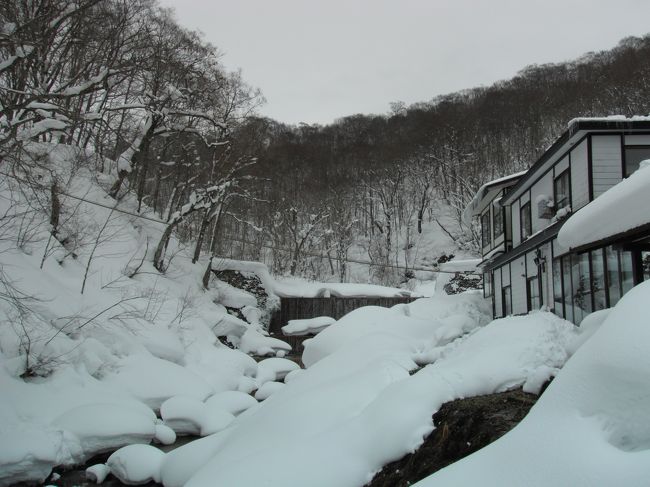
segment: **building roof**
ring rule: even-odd
[[[482,185],[476,193],[464,211],[463,216],[466,221],[470,221],[472,217],[480,215],[484,209],[488,202],[492,200],[497,192],[504,188],[514,185],[527,171],[522,171],[490,181]]]
[[[502,200],[503,205],[511,204],[517,198],[544,173],[550,167],[574,145],[580,141],[587,133],[612,131],[621,132],[632,132],[640,130],[650,130],[650,117],[638,116],[628,118],[621,116],[612,116],[597,118],[576,118],[570,121],[567,129],[544,153],[517,182],[508,191]]]

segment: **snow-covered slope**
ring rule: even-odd
[[[168,398],[181,395],[201,401],[218,392],[238,390],[249,392],[255,388],[256,361],[243,352],[226,347],[218,341],[214,331],[230,322],[229,333],[238,336],[251,354],[261,349],[272,352],[274,345],[261,329],[227,314],[218,288],[205,291],[200,281],[208,262],[191,263],[186,252],[175,238],[169,244],[165,275],[158,272],[151,263],[152,253],[165,225],[123,213],[136,213],[137,202],[127,194],[118,204],[105,193],[113,179],[95,172],[99,157],[65,145],[38,144],[28,146],[33,172],[0,179],[0,421],[0,485],[23,480],[42,480],[54,465],[80,462],[96,453],[130,443],[150,442],[157,434],[155,411]],[[62,192],[72,196],[59,195],[62,209],[56,239],[51,236],[49,184],[56,177]],[[97,202],[104,207],[83,202],[76,198]],[[156,217],[145,210],[141,216]]]
[[[647,486],[650,478],[650,325],[647,318],[650,295],[650,282],[645,282],[628,292],[605,318],[600,327],[566,364],[528,415],[517,427],[496,442],[417,484],[422,487],[479,485],[492,486],[518,485],[535,486],[561,485],[580,486]]]

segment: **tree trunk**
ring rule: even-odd
[[[169,242],[172,232],[174,228],[178,222],[173,222],[168,225],[163,233],[155,251],[153,265],[159,272],[164,273],[164,257],[165,251]]]
[[[200,230],[199,231],[196,242],[193,256],[192,260],[193,264],[197,262],[200,256],[202,246],[206,231],[210,221],[208,212],[205,213],[201,222]]]

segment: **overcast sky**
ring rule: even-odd
[[[621,38],[650,32],[650,0],[407,0],[161,0],[162,5],[174,7],[179,23],[188,28],[199,30],[224,53],[222,62],[230,70],[241,68],[245,81],[262,89],[267,101],[260,113],[286,123],[328,123],[339,117],[356,113],[388,113],[390,102],[399,100],[409,103],[429,100],[435,96],[508,78],[527,65],[570,60],[587,52],[613,48]]]

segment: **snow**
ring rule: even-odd
[[[298,319],[290,320],[287,325],[282,327],[282,331],[284,335],[289,336],[315,335],[322,331],[336,321],[335,319],[327,316],[320,316],[315,318],[303,319]]]
[[[83,456],[79,460],[129,444],[138,443],[149,443],[155,435],[155,417],[145,414],[140,410],[116,404],[99,403],[80,406],[67,411],[54,420],[51,424],[58,429],[65,430],[75,435],[83,452]]]
[[[202,401],[213,393],[212,387],[199,376],[187,369],[174,363],[143,354],[129,356],[121,361],[116,371],[107,375],[103,380],[108,383],[123,388],[131,394],[155,410],[159,409],[163,401],[173,396],[186,395]]]
[[[498,178],[485,183],[479,188],[470,202],[463,212],[463,220],[468,223],[471,222],[473,216],[477,216],[476,211],[480,206],[482,201],[486,196],[490,188],[511,182],[513,183],[527,173],[527,171],[520,171],[522,172],[515,173]]]
[[[650,477],[650,393],[648,387],[650,380],[650,329],[647,318],[647,310],[650,297],[650,282],[644,282],[627,293],[603,320],[603,314],[596,321],[603,323],[565,365],[523,421],[508,434],[487,447],[416,484],[421,487],[444,485],[525,485],[529,486],[564,485],[577,486],[646,486]]]
[[[629,231],[650,223],[650,215],[647,210],[650,206],[650,166],[644,165],[629,177],[612,187],[593,201],[576,212],[568,219],[558,233],[558,240],[561,245],[567,248],[575,248]]]
[[[242,392],[236,391],[225,391],[214,395],[207,399],[205,403],[208,408],[214,408],[223,410],[235,416],[258,404],[257,401],[251,396]]]
[[[85,472],[86,474],[86,478],[98,484],[102,483],[110,473],[110,468],[105,464],[96,464],[87,468]]]
[[[274,355],[281,351],[291,352],[291,346],[285,342],[272,337],[265,336],[253,329],[248,329],[241,338],[241,340],[236,344],[240,350],[246,353],[262,356],[269,355]]]
[[[176,396],[169,399],[162,404],[160,412],[165,424],[179,434],[184,434],[205,436],[221,430],[228,426],[234,419],[234,415],[224,409],[222,409],[213,403],[209,405],[191,397],[183,396]]]
[[[414,294],[407,290],[370,284],[344,283],[327,283],[313,282],[297,278],[285,278],[277,280],[271,276],[267,266],[258,262],[246,262],[229,259],[216,259],[211,266],[215,270],[234,270],[254,274],[259,277],[267,293],[282,297],[327,297],[331,296],[342,297],[407,297]]]
[[[286,375],[292,371],[300,369],[298,364],[290,360],[282,358],[269,358],[259,362],[256,378],[257,384],[260,386],[269,381],[281,381]]]
[[[108,459],[106,465],[110,468],[111,474],[118,478],[122,483],[129,485],[140,485],[151,481],[160,482],[160,467],[165,454],[157,448],[147,445],[129,445],[118,450],[111,455]]]
[[[344,335],[341,320],[312,339],[319,354],[311,360],[302,359],[308,367],[286,383],[266,382],[265,387],[277,388],[264,402],[237,417],[229,428],[199,442],[180,447],[163,461],[162,480],[165,487],[216,485],[271,485],[302,486],[307,482],[311,486],[362,486],[385,464],[415,449],[432,430],[431,415],[445,402],[457,398],[520,387],[562,366],[579,332],[573,325],[549,313],[537,312],[525,317],[513,317],[494,321],[486,325],[488,309],[477,292],[437,299],[425,299],[381,311],[373,308],[357,310],[357,319],[348,319],[347,328],[356,329]],[[435,361],[411,375],[424,355],[435,356]],[[460,320],[461,309],[467,311],[468,320]],[[435,333],[447,326],[445,333]]]
[[[273,394],[285,387],[285,384],[281,382],[272,381],[264,383],[255,393],[255,398],[259,401],[263,401],[269,398]]]

